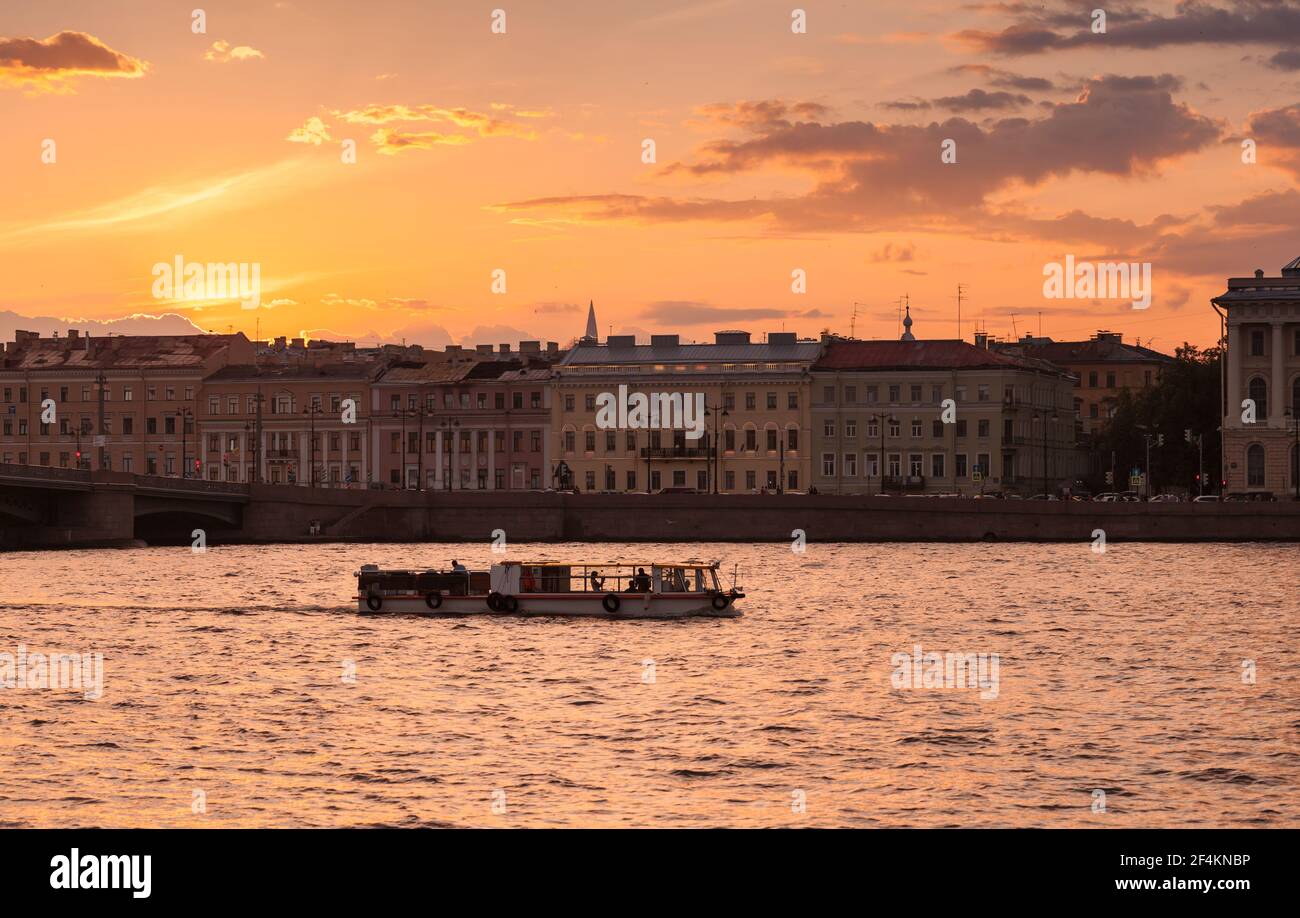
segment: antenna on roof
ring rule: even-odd
[[[865,305],[855,301],[853,303],[853,311],[851,321],[851,326],[850,337],[855,339],[856,335],[855,331],[856,325],[856,319],[859,305]]]
[[[1013,328],[1013,338],[1018,338],[1018,332],[1016,327],[1015,318],[1015,314],[1011,312],[1010,316]]]
[[[955,298],[957,303],[957,336],[958,340],[963,340],[962,337],[961,327],[962,323],[961,318],[961,307],[965,292],[963,283],[957,282],[957,293]]]

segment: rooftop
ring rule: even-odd
[[[15,341],[7,343],[4,348],[3,369],[37,370],[180,369],[203,366],[210,358],[227,348],[238,351],[240,357],[251,357],[253,347],[241,332],[230,335],[201,334],[170,336],[109,336],[92,339],[73,330],[65,337],[42,338],[36,332],[15,331]]]
[[[1068,365],[1074,363],[1130,363],[1173,362],[1172,357],[1147,347],[1123,343],[1121,334],[1103,330],[1087,341],[1055,341],[1048,337],[1040,338],[1026,335],[1016,343],[1003,342],[992,345],[1003,351],[1040,359],[1059,365]]]
[[[813,365],[813,370],[920,370],[943,369],[1023,369],[1060,374],[1060,370],[1041,361],[985,349],[957,339],[923,340],[864,340],[831,338],[828,343],[825,355]]]
[[[749,332],[737,331],[716,332],[714,343],[681,343],[679,335],[652,335],[650,344],[637,344],[631,335],[611,336],[603,343],[582,339],[558,362],[557,367],[624,365],[654,365],[670,363],[811,362],[821,353],[821,342],[796,339],[795,333],[770,333],[768,343],[751,343]]]

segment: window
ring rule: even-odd
[[[835,474],[835,455],[832,453],[823,453],[822,460],[822,475],[825,477],[833,477]]]
[[[865,455],[864,470],[864,474],[869,478],[879,477],[879,455],[874,453]]]
[[[746,409],[752,411],[756,409],[756,394],[753,392],[747,392],[745,395],[745,405]]]
[[[778,451],[778,431],[774,428],[770,428],[766,430],[766,447],[768,451],[773,452]]]
[[[1264,356],[1265,352],[1265,336],[1263,330],[1255,329],[1250,331],[1250,343],[1249,350],[1250,356]]]
[[[1253,444],[1248,447],[1246,456],[1247,464],[1247,486],[1252,487],[1263,487],[1265,483],[1265,454],[1264,447],[1260,444]]]
[[[766,395],[766,406],[768,410],[776,410],[778,406],[777,393],[775,392],[768,392]]]
[[[867,421],[866,436],[869,439],[876,439],[879,435],[879,424],[877,419],[872,418]]]
[[[835,387],[831,386],[825,386],[823,389],[823,402],[826,404],[834,404],[835,400]]]
[[[868,386],[866,390],[867,400],[868,403],[876,403],[878,400],[878,386]]]
[[[844,390],[844,402],[847,404],[852,404],[856,402],[857,399],[856,386],[846,386]]]
[[[1106,386],[1111,389],[1116,388],[1116,374],[1112,370],[1106,373]]]
[[[887,469],[888,477],[896,478],[901,475],[901,454],[889,454],[887,458]]]
[[[541,392],[532,392],[530,395],[530,408],[541,408],[542,404],[542,397]]]
[[[978,469],[983,475],[987,476],[991,473],[990,456],[988,453],[977,454],[977,463]]]
[[[745,430],[745,449],[752,452],[757,450],[757,431],[753,428],[749,428]]]
[[[494,408],[497,410],[503,410],[505,407],[505,393],[501,392],[494,393]]]
[[[844,434],[847,439],[856,439],[857,422],[856,419],[846,419],[844,427]]]
[[[569,453],[575,452],[576,444],[576,432],[572,430],[568,430],[563,433],[564,450]]]
[[[613,430],[607,430],[605,438],[605,449],[606,453],[611,453],[616,451],[617,447],[617,441],[616,432]]]
[[[959,385],[955,387],[955,401],[959,403],[967,400],[967,387],[964,385]]]
[[[943,397],[943,385],[932,385],[932,392],[931,401],[936,404],[942,403]]]
[[[736,485],[735,480],[735,471],[726,471],[724,474],[724,490],[731,491],[735,490]]]
[[[1088,384],[1090,388],[1096,388],[1098,385],[1098,375],[1097,371],[1089,371],[1088,377],[1089,381]]]
[[[787,442],[786,446],[787,450],[798,451],[799,436],[799,432],[798,428],[787,428]]]
[[[1267,385],[1263,377],[1253,377],[1248,385],[1248,397],[1255,402],[1256,421],[1261,421],[1268,416],[1268,406]]]
[[[787,405],[788,409],[793,410],[797,410],[799,406],[798,403],[798,393],[794,391],[788,392]],[[1296,341],[1300,342],[1300,337],[1298,337]]]
[[[536,430],[531,432],[530,443],[530,452],[541,452],[541,432]]]
[[[941,478],[945,477],[945,454],[941,453],[936,453],[931,456],[932,461],[931,470],[932,477],[937,478]]]
[[[512,409],[523,409],[523,392],[516,392],[512,394]]]
[[[626,474],[626,488],[628,491],[632,491],[636,490],[637,484],[637,474],[635,470],[629,470]]]
[[[888,424],[888,436],[892,438],[896,438],[900,436],[901,423],[895,418],[890,418]]]
[[[595,398],[595,394],[586,394],[584,397],[584,403],[586,411],[594,411],[596,407]]]
[[[724,393],[724,410],[731,411],[735,410],[735,397],[733,393]]]
[[[932,421],[932,434],[933,438],[940,439],[943,437],[944,433],[943,429],[944,425],[941,419],[936,419]]]
[[[977,387],[977,400],[983,402],[989,401],[990,397],[990,392],[989,385],[985,384],[979,384]]]
[[[587,492],[594,491],[596,487],[596,479],[594,471],[587,471],[585,474],[585,484]]]
[[[752,470],[748,470],[745,474],[746,483],[745,485],[746,489],[751,491],[756,490],[757,486],[756,472]]]
[[[968,458],[966,454],[957,454],[955,457],[955,478],[966,478],[968,473],[967,468]]]
[[[123,417],[122,422],[122,435],[133,435],[133,426],[134,416],[128,415]]]
[[[843,457],[843,474],[847,477],[857,477],[857,458],[856,453],[845,453]]]
[[[686,483],[686,470],[673,470],[672,474],[673,486],[676,487],[685,487]]]
[[[208,411],[210,415],[216,415],[220,413],[220,399],[216,396],[210,396],[208,402]]]
[[[834,420],[828,420],[830,419],[824,421],[824,436],[828,438],[833,438],[836,434],[836,425]]]
[[[625,446],[627,451],[635,451],[637,448],[637,433],[633,430],[627,430],[625,438]]]
[[[920,454],[909,454],[909,476],[914,477],[921,477],[923,474],[923,456]]]
[[[888,388],[888,395],[890,404],[897,404],[900,400],[901,387],[898,385],[890,385]]]
[[[724,450],[730,452],[735,452],[735,430],[732,428],[728,428],[724,430]]]
[[[917,418],[913,418],[911,422],[911,437],[914,439],[918,439],[922,437],[923,431],[923,424],[921,419]]]
[[[390,452],[393,454],[399,454],[401,449],[401,436],[400,432],[391,432],[390,437]]]
[[[564,410],[571,413],[574,409],[575,396],[571,394],[566,394],[564,397]]]
[[[588,452],[594,453],[596,440],[594,430],[585,431],[585,450]]]
[[[913,403],[920,403],[922,400],[922,393],[923,387],[919,384],[912,384],[910,387],[910,398]]]

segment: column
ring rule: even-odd
[[[461,431],[457,428],[453,427],[450,432],[452,439],[451,463],[452,473],[452,480],[451,485],[453,490],[459,490],[461,486],[460,473],[460,449]]]
[[[235,481],[243,481],[246,474],[245,452],[247,436],[245,432],[241,430],[238,434],[240,446],[238,472]]]
[[[1268,405],[1268,426],[1281,428],[1285,426],[1284,412],[1286,403],[1285,380],[1285,358],[1284,325],[1283,320],[1275,319],[1272,325],[1271,358],[1271,381]]]
[[[1229,315],[1228,334],[1227,382],[1227,407],[1225,427],[1241,427],[1241,417],[1242,333],[1240,325],[1232,322]]]
[[[469,486],[471,490],[477,488],[478,458],[477,445],[478,441],[477,436],[478,430],[470,430],[471,456],[471,460],[470,481]]]
[[[346,425],[342,428],[341,439],[341,461],[340,476],[342,485],[346,487],[347,483],[349,468],[348,456],[349,440],[349,433]]]
[[[268,482],[267,455],[268,433],[264,428],[261,433],[261,439],[259,453],[259,478],[263,483]]]
[[[494,481],[495,461],[494,463],[495,449],[496,431],[489,428],[488,435],[488,444],[487,490],[494,490]]]
[[[297,485],[306,486],[310,483],[311,467],[311,456],[309,436],[308,431],[302,431],[299,435],[300,448],[299,453],[299,460],[297,464]]]
[[[437,430],[435,436],[435,489],[441,490],[444,486],[443,477],[443,462],[444,458],[443,447],[443,431]]]

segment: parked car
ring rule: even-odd
[[[1210,495],[1200,495],[1192,499],[1192,503],[1203,502],[1219,502],[1220,499],[1218,495],[1208,494]]]
[[[1119,495],[1114,492],[1103,492],[1096,495],[1091,499],[1095,502],[1117,502],[1119,499]]]
[[[1117,497],[1118,500],[1122,502],[1141,502],[1142,499],[1138,492],[1129,490],[1131,491],[1120,492]]]
[[[1158,503],[1174,503],[1181,502],[1182,498],[1175,494],[1160,494],[1151,498],[1149,502]]]
[[[1037,494],[1028,499],[1033,500],[1039,500],[1056,501],[1060,499],[1054,494]]]

